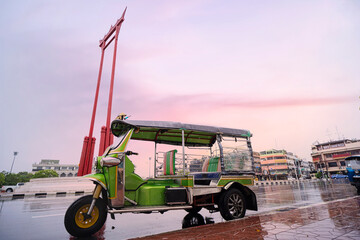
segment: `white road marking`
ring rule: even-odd
[[[41,218],[48,217],[59,216],[63,216],[64,214],[65,213],[60,213],[58,214],[45,215],[33,216],[31,217],[34,218]]]

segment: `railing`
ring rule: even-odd
[[[214,157],[220,157],[215,151],[212,156],[208,155],[196,154],[184,154],[185,161],[183,161],[183,153],[178,151],[175,155],[175,175],[186,175],[190,173],[197,172],[202,172],[204,163],[208,159]],[[239,172],[237,171],[254,172],[253,167],[249,151],[241,151],[237,149],[233,149],[233,151],[228,151],[224,152],[224,167],[226,172]],[[156,176],[160,176],[163,175],[164,159],[164,152],[158,152],[156,155]]]

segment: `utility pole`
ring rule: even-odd
[[[13,167],[15,160],[15,158],[18,153],[19,152],[14,152],[14,156],[11,167],[10,172],[11,175]]]

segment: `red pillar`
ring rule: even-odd
[[[83,175],[91,173],[92,163],[94,153],[95,143],[96,139],[93,136],[93,131],[95,119],[98,98],[103,65],[104,55],[105,50],[110,43],[115,39],[115,43],[114,50],[112,70],[111,78],[111,82],[109,94],[108,110],[107,115],[107,120],[105,130],[103,135],[103,129],[102,129],[100,141],[99,154],[101,156],[108,145],[112,144],[113,135],[110,132],[110,124],[112,101],[115,71],[116,55],[118,35],[127,9],[125,9],[121,18],[117,21],[116,25],[111,27],[109,31],[100,42],[100,46],[102,51],[99,71],[97,84],[94,102],[92,116],[90,125],[89,136],[84,139],[81,157],[78,172],[78,176],[83,176]],[[110,39],[110,36],[115,32],[115,36]],[[109,41],[107,44],[107,39]]]

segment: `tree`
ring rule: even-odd
[[[322,172],[317,172],[315,176],[319,179],[320,177],[321,179],[323,175]]]
[[[18,182],[29,182],[32,177],[33,177],[33,174],[32,173],[24,172],[20,172],[17,174],[18,180]]]
[[[53,170],[41,170],[37,172],[33,175],[33,178],[46,178],[57,177],[59,176],[57,172]]]
[[[0,174],[0,186],[2,186],[4,184],[5,180],[5,174],[6,173],[2,172]]]
[[[18,182],[17,174],[11,173],[7,173],[5,176],[4,186],[5,185],[16,185]]]

